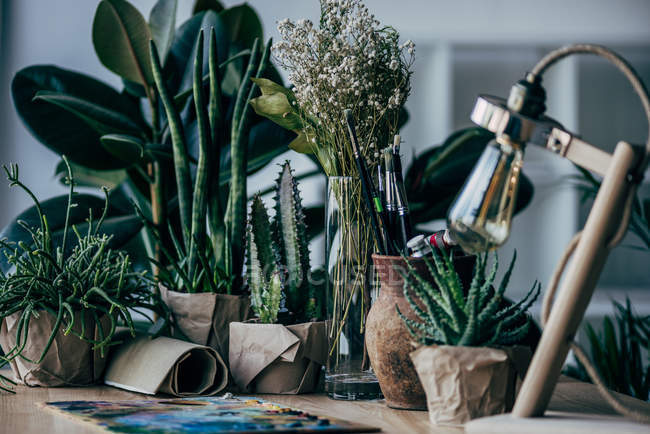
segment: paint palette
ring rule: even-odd
[[[316,416],[302,411],[254,398],[227,396],[221,397],[208,397],[181,399],[106,401],[71,401],[49,402],[42,404],[45,408],[81,422],[89,423],[110,432],[123,433],[155,433],[159,434],[176,433],[308,433],[375,432],[379,429],[335,419]]]

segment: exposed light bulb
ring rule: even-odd
[[[510,141],[507,136],[499,136],[494,140],[490,141],[451,207],[448,216],[448,228],[452,235],[466,252],[474,254],[497,248],[504,244],[509,236],[511,220],[515,206],[520,173],[523,157],[523,150],[520,144]]]

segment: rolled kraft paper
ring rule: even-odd
[[[183,339],[187,339],[194,343],[208,346],[217,350],[224,361],[228,362],[229,323],[248,320],[250,313],[250,297],[224,294],[202,293],[185,293],[170,290],[160,284],[160,293],[163,301],[170,309],[176,327],[174,336]]]
[[[531,356],[530,348],[524,347],[512,347],[503,349],[453,346],[423,346],[410,354],[426,394],[430,421],[435,424],[448,425],[461,425],[475,418],[507,412],[511,409],[514,402],[518,378],[523,378]]]
[[[100,350],[93,350],[93,344],[84,341],[72,333],[64,335],[65,326],[61,325],[47,353],[42,361],[36,364],[19,357],[12,360],[10,364],[16,380],[28,386],[56,387],[61,386],[81,386],[90,385],[101,381],[107,358],[101,357]],[[56,317],[46,311],[38,311],[39,318],[30,317],[26,344],[21,354],[25,358],[36,361],[40,358],[56,322]],[[17,312],[5,318],[0,325],[0,345],[6,355],[14,348],[19,321],[22,312]],[[87,339],[98,341],[100,335],[91,312],[84,311],[84,322],[85,326],[84,335]],[[73,331],[81,336],[82,329],[82,312],[75,312]],[[104,315],[99,318],[102,329],[108,332],[110,326],[110,318]],[[109,349],[105,348],[105,356]]]
[[[175,339],[164,337],[152,338],[148,336],[143,336],[128,341],[116,348],[109,362],[104,380],[105,384],[145,394],[163,393],[176,396],[214,395],[224,389],[227,383],[228,375],[227,367],[217,352],[212,348]]]
[[[230,326],[230,366],[232,375],[239,388],[251,393],[296,394],[313,392],[318,382],[321,368],[325,363],[327,355],[327,339],[325,322],[315,322],[292,325],[244,323],[233,322]]]

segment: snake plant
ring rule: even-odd
[[[537,281],[519,302],[512,304],[504,303],[504,295],[516,258],[516,251],[497,290],[492,287],[498,267],[498,258],[495,254],[493,264],[487,277],[486,273],[488,254],[478,255],[470,287],[466,292],[463,287],[459,276],[454,267],[450,254],[446,252],[439,253],[434,248],[433,260],[425,259],[428,271],[433,279],[433,283],[417,272],[407,260],[408,273],[402,273],[405,280],[404,291],[405,297],[418,320],[409,319],[396,307],[399,314],[413,338],[423,345],[486,346],[503,346],[517,344],[525,338],[531,326],[531,320],[526,312],[538,297],[541,286]]]
[[[107,193],[102,213],[95,224],[91,210],[89,214],[86,232],[82,233],[77,226],[71,224],[70,217],[75,207],[74,183],[71,170],[68,165],[69,194],[65,209],[66,221],[61,234],[53,231],[40,203],[30,189],[19,180],[18,166],[4,167],[11,186],[18,186],[30,196],[36,209],[37,217],[34,225],[22,220],[17,221],[31,236],[29,242],[6,239],[0,240],[0,249],[11,267],[10,272],[0,272],[0,324],[10,315],[19,314],[18,329],[15,345],[11,348],[4,348],[6,354],[0,358],[0,369],[16,357],[26,358],[21,354],[29,342],[30,322],[46,312],[52,315],[56,321],[39,359],[32,362],[41,363],[60,330],[65,334],[71,333],[83,340],[91,343],[103,354],[115,333],[118,319],[122,320],[134,336],[135,332],[131,312],[142,308],[157,310],[157,303],[153,304],[149,280],[144,272],[133,272],[129,256],[125,252],[111,249],[110,245],[111,237],[102,232],[102,226],[106,218],[109,207]],[[88,337],[84,330],[96,326],[99,338],[95,340]],[[11,381],[0,375],[0,389],[9,390]],[[99,319],[106,315],[110,320],[110,327],[104,330]],[[80,312],[81,332],[75,331],[75,314]],[[87,323],[87,317],[92,318],[92,323]]]
[[[311,280],[308,240],[305,218],[297,183],[292,173],[289,161],[283,164],[275,186],[275,215],[271,221],[259,194],[254,197],[251,207],[248,229],[248,258],[247,275],[254,309],[262,322],[273,323],[277,321],[281,298],[285,299],[285,306],[293,321],[302,322],[314,319],[319,319],[322,315],[322,289]]]
[[[196,45],[193,80],[193,99],[197,122],[199,151],[194,181],[190,169],[190,155],[181,113],[172,97],[166,82],[155,42],[150,42],[151,63],[154,81],[165,111],[172,142],[180,225],[179,235],[169,222],[165,234],[152,222],[145,219],[148,228],[157,240],[166,261],[151,258],[158,267],[159,279],[170,289],[189,292],[236,292],[243,288],[242,277],[245,255],[246,202],[247,138],[245,134],[250,122],[250,110],[248,104],[256,89],[250,78],[262,76],[268,64],[271,43],[260,49],[259,40],[255,39],[246,71],[238,89],[229,135],[226,130],[225,113],[221,104],[224,83],[219,72],[216,31],[212,27],[209,38],[208,63],[208,96],[202,72],[204,68],[204,32],[200,30]],[[231,149],[230,186],[226,192],[219,185],[219,165],[222,142],[229,139]],[[164,247],[163,238],[166,234],[171,238],[174,246],[173,251]]]

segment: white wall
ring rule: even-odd
[[[367,4],[381,21],[392,25],[418,45],[412,96],[407,104],[412,118],[402,134],[410,148],[419,151],[443,139],[454,129],[468,124],[468,114],[477,93],[506,94],[511,83],[518,79],[549,49],[568,42],[595,42],[613,46],[630,55],[634,65],[639,65],[648,83],[650,78],[650,2],[643,0],[549,0],[538,2],[516,0],[452,1],[400,0],[367,0]],[[15,160],[21,164],[24,180],[43,198],[62,192],[52,179],[57,158],[29,135],[16,116],[8,94],[9,78],[19,69],[35,63],[51,63],[85,72],[118,86],[118,78],[102,67],[94,54],[90,37],[92,18],[98,1],[78,0],[0,0],[8,3],[7,47],[0,85],[0,98],[5,108],[0,114],[0,164]],[[504,250],[504,259],[515,246],[519,252],[519,265],[513,280],[513,289],[525,290],[534,278],[547,282],[557,258],[582,218],[577,203],[577,194],[567,183],[566,174],[571,172],[571,165],[539,150],[528,150],[524,169],[535,182],[536,194],[533,203],[515,222],[512,238]],[[638,116],[634,98],[622,80],[597,61],[572,59],[560,65],[546,77],[550,114],[596,143],[608,144],[618,139],[643,140],[646,127]],[[318,19],[318,0],[251,0],[250,4],[256,8],[263,19],[266,35],[277,37],[275,22],[285,17]],[[29,204],[26,198],[0,185],[0,226]],[[650,275],[643,266],[650,257],[635,256],[641,268],[634,281],[625,285],[650,287]],[[307,203],[321,200],[323,184],[318,182],[304,187]],[[276,170],[272,168],[250,180],[250,189],[263,188]],[[625,271],[620,266],[608,269],[607,286],[615,286]],[[179,22],[190,16],[190,0],[181,0]],[[153,0],[132,0],[147,16]],[[302,170],[309,164],[294,155],[288,154]],[[605,119],[614,119],[611,127]]]

